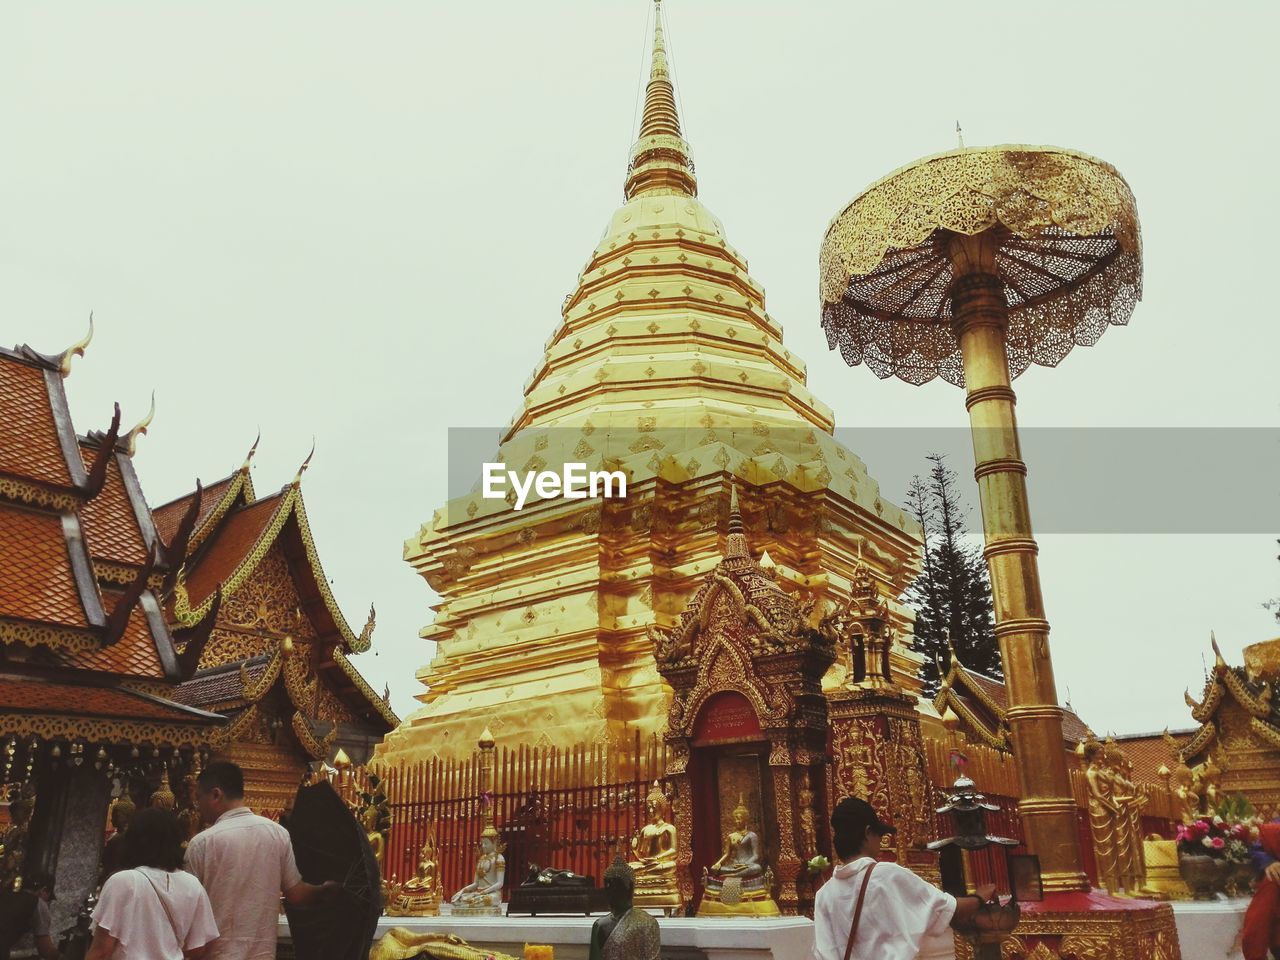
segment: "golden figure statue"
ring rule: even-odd
[[[1127,893],[1136,896],[1147,896],[1145,853],[1143,843],[1142,810],[1149,801],[1148,795],[1133,782],[1133,762],[1117,749],[1115,753],[1114,769],[1116,783],[1120,791],[1117,801],[1123,819],[1124,835],[1129,847],[1128,872],[1121,877]]]
[[[421,851],[415,876],[403,884],[393,882],[387,886],[386,915],[391,916],[438,916],[443,893],[436,857],[436,844],[433,830],[429,830]]]
[[[419,933],[403,927],[394,927],[375,943],[369,954],[369,960],[417,960],[422,957],[431,960],[518,960],[509,955],[471,947],[466,941],[456,935],[440,933]]]
[[[501,913],[502,893],[505,876],[505,860],[503,853],[505,848],[493,823],[488,823],[482,832],[479,844],[474,880],[454,894],[450,902],[454,905],[453,914],[473,913],[480,915],[496,915]]]
[[[29,782],[18,788],[10,788],[16,791],[16,795],[11,794],[9,809],[10,826],[0,834],[0,890],[17,890],[21,888],[29,823],[36,798],[35,789]]]
[[[675,825],[665,820],[668,802],[656,780],[645,804],[650,822],[632,839],[632,851],[637,859],[629,864],[634,876],[635,894],[634,901],[637,907],[656,907],[672,913],[683,906],[676,875],[676,863],[678,847],[678,837]]]
[[[112,834],[105,842],[101,857],[98,882],[100,887],[113,873],[125,868],[123,848],[129,823],[136,810],[136,806],[130,797],[127,782],[119,797],[113,799],[109,807],[109,817],[113,830]]]
[[[176,805],[176,798],[170,786],[168,768],[166,764],[162,769],[162,775],[159,787],[151,795],[149,802],[150,807],[173,811]]]
[[[373,851],[381,872],[384,864],[386,842],[382,832],[379,828],[380,812],[376,805],[371,804],[363,808],[360,814],[360,821],[366,832],[366,837]]]
[[[1077,751],[1086,765],[1085,774],[1088,791],[1088,812],[1097,868],[1099,884],[1113,894],[1119,891],[1121,884],[1117,840],[1117,827],[1119,820],[1119,810],[1113,798],[1114,782],[1106,762],[1105,747],[1091,736],[1088,741],[1082,741]]]
[[[698,916],[737,915],[776,916],[781,912],[771,896],[772,872],[762,861],[761,839],[749,826],[749,812],[741,796],[738,805],[732,813],[734,828],[725,839],[724,853],[719,860],[703,871],[704,894],[698,911]]]

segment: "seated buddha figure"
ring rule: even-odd
[[[703,882],[704,892],[698,915],[746,914],[751,915],[778,915],[780,911],[771,896],[772,873],[763,862],[761,841],[758,834],[748,826],[749,812],[740,796],[738,805],[732,813],[734,828],[725,839],[724,852],[720,859],[704,870]]]
[[[436,857],[434,832],[430,830],[421,850],[415,875],[403,884],[392,884],[387,899],[387,914],[393,916],[437,916],[443,895]]]
[[[500,912],[505,874],[505,859],[502,853],[502,845],[496,828],[491,824],[483,830],[479,846],[474,880],[455,893],[451,899],[451,903],[464,909],[453,911],[459,914],[469,909],[486,912]]]
[[[656,780],[645,804],[649,821],[632,839],[632,852],[637,859],[629,864],[635,878],[635,904],[639,907],[655,907],[670,911],[678,910],[682,904],[676,876],[676,863],[678,846],[677,831],[673,824],[666,821],[667,799]]]

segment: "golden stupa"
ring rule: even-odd
[[[833,413],[807,390],[805,364],[784,345],[781,327],[765,310],[765,295],[718,220],[699,200],[689,144],[683,137],[664,42],[661,3],[655,1],[652,58],[640,129],[625,179],[624,197],[579,278],[495,457],[513,470],[557,469],[567,461],[628,473],[626,500],[532,499],[517,512],[511,500],[483,498],[481,487],[444,505],[405,545],[405,557],[440,596],[434,621],[421,635],[437,644],[435,658],[418,672],[423,705],[379,747],[380,758],[393,762],[468,755],[485,725],[505,744],[608,742],[664,729],[668,697],[657,671],[648,627],[669,625],[719,558],[732,478],[736,478],[753,546],[767,552],[781,582],[837,604],[845,599],[860,556],[888,597],[898,597],[918,569],[919,525],[880,493],[861,460],[835,440]],[[910,612],[891,602],[897,639],[891,656],[896,680],[913,691],[919,659],[902,642],[910,637]],[[839,685],[849,668],[846,650],[825,683]]]

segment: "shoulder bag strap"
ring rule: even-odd
[[[172,932],[178,945],[179,951],[185,955],[185,948],[183,942],[183,937],[179,934],[177,924],[171,911],[151,877],[140,869],[134,869],[147,880],[151,887],[168,920]]]
[[[872,872],[877,864],[873,862],[867,868],[857,901],[844,956],[844,960],[850,960],[854,942],[859,926],[869,882]]]

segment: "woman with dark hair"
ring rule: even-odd
[[[139,811],[132,819],[125,837],[123,858],[126,868],[112,875],[104,884],[93,917],[93,938],[85,960],[199,960],[218,933],[207,895],[197,879],[181,869],[184,854],[180,826],[174,813],[156,808]]]

